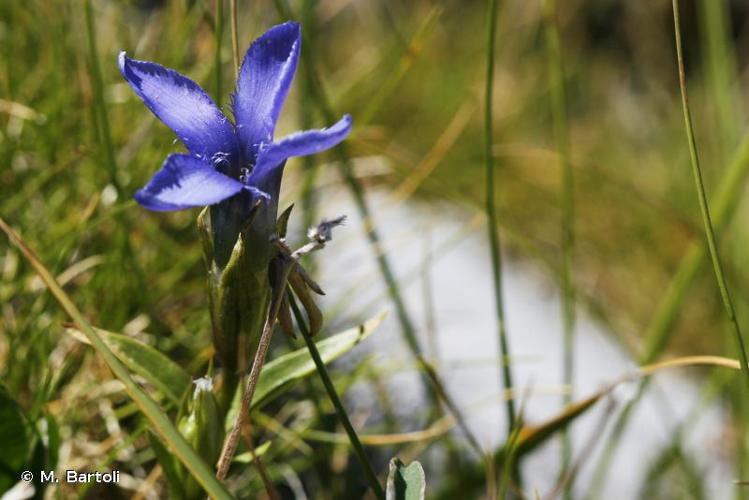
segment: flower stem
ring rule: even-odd
[[[225,441],[218,463],[216,478],[225,479],[238,445],[241,435],[241,429],[245,422],[249,420],[250,408],[261,370],[264,364],[271,341],[274,325],[279,312],[289,273],[293,265],[289,263],[285,267],[279,283],[279,291],[269,309],[252,365],[245,387],[239,412],[231,430]]]
[[[710,256],[722,300],[734,332],[742,364],[742,369],[749,383],[749,364],[743,337],[730,294],[718,252],[714,230],[704,185],[689,106],[683,56],[679,14],[678,0],[672,0],[675,40],[681,96],[686,132],[689,148],[692,171],[694,178]]]
[[[223,448],[218,461],[216,478],[222,479],[226,477],[239,442],[241,435],[242,426],[248,421],[253,397],[270,344],[274,326],[281,308],[289,276],[302,257],[325,247],[325,240],[314,240],[292,253],[288,252],[287,248],[276,237],[274,241],[281,251],[277,258],[282,259],[278,280],[272,292],[272,301],[262,331],[249,376],[248,376],[238,414],[229,435],[225,439]]]
[[[551,97],[551,107],[555,138],[561,167],[561,248],[562,260],[561,264],[563,339],[563,367],[562,374],[563,384],[570,389],[564,393],[563,405],[569,405],[573,398],[574,376],[575,292],[572,277],[572,266],[574,251],[574,181],[571,161],[564,81],[564,70],[561,52],[561,43],[556,20],[556,0],[544,0],[544,16],[546,36],[546,46]],[[569,429],[565,428],[562,434],[562,464],[561,477],[565,476],[570,467],[572,448]],[[570,499],[574,475],[564,485],[564,497]]]
[[[349,419],[315,344],[312,340],[304,319],[292,293],[289,289],[287,293],[289,302],[299,328],[328,395],[335,408],[338,417],[361,464],[374,495],[381,500],[385,499],[384,491],[357,435]]]
[[[484,130],[485,134],[484,149],[486,173],[486,203],[485,208],[488,220],[488,233],[490,244],[498,331],[502,378],[502,383],[505,393],[513,388],[510,360],[509,347],[504,306],[502,284],[502,260],[495,203],[494,160],[492,149],[493,139],[493,114],[492,110],[494,71],[494,56],[496,37],[497,11],[497,0],[488,0],[486,79],[484,111]],[[515,411],[513,398],[506,398],[506,411],[508,422],[508,436],[510,436],[515,426]]]

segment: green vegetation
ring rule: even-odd
[[[745,359],[741,337],[749,328],[749,211],[744,196],[749,170],[749,56],[749,8],[743,2],[681,1],[680,21],[686,93],[682,104],[671,3],[616,0],[395,1],[311,0],[8,0],[0,6],[0,332],[0,494],[17,484],[24,470],[33,471],[35,492],[57,498],[268,497],[293,498],[300,488],[311,498],[421,498],[460,498],[535,497],[537,485],[524,473],[524,462],[552,442],[563,446],[542,496],[600,498],[639,400],[655,390],[648,377],[657,371],[704,365],[692,371],[703,396],[656,456],[638,489],[643,498],[710,498],[707,482],[687,443],[695,423],[707,410],[725,410],[724,439],[710,453],[724,460],[736,480],[749,480],[749,399],[737,359]],[[146,211],[131,198],[170,153],[182,150],[171,131],[147,112],[123,80],[117,66],[118,51],[174,68],[198,82],[227,111],[243,49],[269,27],[292,18],[303,24],[303,57],[276,134],[323,126],[350,112],[355,128],[345,143],[331,152],[288,161],[279,212],[294,203],[287,238],[292,250],[307,241],[301,229],[333,215],[320,211],[320,186],[352,198],[355,213],[368,223],[339,229],[327,249],[301,260],[310,274],[336,260],[336,250],[354,240],[366,243],[377,272],[368,283],[348,283],[343,271],[337,288],[357,291],[384,282],[391,321],[383,326],[380,308],[347,314],[351,296],[327,296],[322,330],[312,341],[303,323],[318,321],[306,300],[296,312],[297,338],[276,331],[227,480],[214,477],[220,445],[239,412],[241,395],[231,386],[215,399],[210,384],[198,390],[192,382],[204,376],[221,382],[222,361],[215,357],[197,209],[161,214]],[[429,331],[411,307],[411,278],[398,272],[399,241],[384,227],[366,195],[375,188],[391,192],[390,203],[451,204],[479,222],[460,229],[488,237],[484,266],[496,309],[486,311],[487,347],[500,377],[483,381],[509,397],[496,402],[502,444],[495,447],[477,437],[470,409],[456,404],[449,375],[434,354]],[[558,415],[541,418],[528,410],[527,380],[517,379],[514,340],[525,332],[506,329],[507,299],[515,292],[503,280],[502,268],[521,263],[541,270],[562,299],[560,315],[548,321],[563,328]],[[635,363],[648,366],[636,375],[614,372],[599,381],[597,394],[580,392],[578,317],[593,317]],[[42,484],[38,471],[120,471],[128,479],[117,484]],[[580,454],[574,425],[593,408],[602,409],[600,455]],[[404,339],[403,353],[366,356],[360,345],[382,334]],[[393,391],[424,396],[418,413],[405,423],[393,403]],[[625,381],[636,385],[634,398],[604,410],[611,393]],[[362,391],[373,396],[376,415],[363,414],[356,402]],[[400,387],[402,372],[417,372],[415,385]],[[749,498],[749,486],[729,486],[738,498]],[[581,466],[593,477],[580,482]]]

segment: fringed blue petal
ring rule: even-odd
[[[218,157],[233,159],[238,151],[238,145],[233,126],[213,101],[198,84],[175,71],[157,64],[128,58],[122,51],[119,55],[119,67],[124,78],[151,111],[168,126],[172,129],[190,152],[208,161]]]
[[[300,26],[293,22],[288,22],[272,28],[252,43],[243,60],[237,82],[237,90],[234,95],[233,106],[239,140],[245,153],[245,160],[252,160],[259,144],[271,142],[278,117],[296,71],[301,45],[301,35]]]
[[[290,157],[311,155],[328,149],[335,146],[344,140],[351,131],[352,120],[350,115],[345,115],[336,124],[328,128],[298,132],[290,135],[277,142],[265,145],[259,151],[256,163],[249,179],[251,185],[270,191],[267,187],[270,183],[275,184],[282,172],[284,161]]]
[[[211,164],[192,155],[178,154],[172,154],[165,161],[161,168],[151,179],[145,187],[136,192],[135,199],[145,208],[156,211],[171,211],[216,204],[239,193],[245,186],[241,183],[215,170]]]

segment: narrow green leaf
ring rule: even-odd
[[[406,466],[398,457],[391,459],[389,466],[389,471],[386,488],[386,500],[424,500],[426,488],[426,480],[424,471],[421,465],[417,460]]]
[[[257,407],[266,402],[276,393],[287,385],[308,375],[315,371],[315,365],[306,348],[301,348],[278,358],[266,364],[261,372],[253,401],[253,407]],[[372,333],[384,318],[384,312],[363,324],[317,342],[317,347],[323,360],[327,364],[338,358],[350,350]]]
[[[133,338],[120,334],[100,329],[95,329],[102,339],[122,363],[134,373],[142,377],[155,387],[173,403],[179,405],[183,395],[190,385],[191,381],[190,375],[168,357],[156,349]],[[77,339],[87,344],[91,344],[78,328],[71,327],[66,330]]]

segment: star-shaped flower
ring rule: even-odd
[[[295,133],[275,142],[272,138],[282,105],[287,95],[297,66],[301,43],[300,27],[297,23],[287,22],[270,29],[250,46],[241,65],[232,105],[235,123],[231,122],[198,84],[175,71],[154,63],[129,59],[123,51],[119,55],[119,67],[124,78],[152,112],[176,133],[190,154],[171,154],[145,187],[136,192],[135,199],[148,210],[169,211],[216,204],[238,197],[242,198],[241,205],[248,208],[261,198],[276,209],[284,161],[290,157],[309,155],[329,149],[343,140],[351,130],[351,118],[348,114],[330,128]]]

